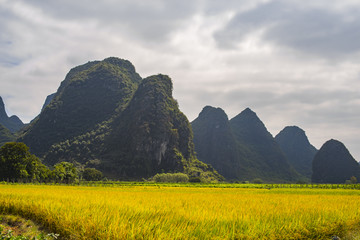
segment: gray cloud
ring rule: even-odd
[[[132,37],[144,43],[153,43],[162,44],[162,42],[167,41],[170,33],[175,29],[182,25],[184,20],[191,16],[197,9],[196,0],[190,4],[186,1],[176,0],[169,1],[157,0],[153,1],[131,0],[113,1],[109,0],[105,1],[73,1],[67,0],[60,3],[57,1],[51,1],[41,2],[34,0],[31,3],[41,9],[45,13],[57,19],[69,21],[94,21],[99,27],[107,29],[115,35],[124,35],[128,37]]]
[[[215,36],[220,46],[229,47],[234,47],[237,42],[241,41],[249,35],[258,30],[263,30],[261,39],[265,42],[270,41],[281,47],[287,47],[306,53],[323,57],[329,58],[347,55],[360,51],[360,41],[357,41],[360,37],[359,27],[360,21],[359,9],[349,9],[340,12],[330,8],[306,7],[305,3],[302,8],[292,1],[273,1],[250,10],[236,15],[225,28],[217,32]]]

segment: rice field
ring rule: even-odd
[[[339,236],[343,239],[358,239],[356,235],[360,226],[360,191],[348,189],[312,189],[276,188],[272,189],[238,188],[219,188],[152,186],[128,186],[106,187],[34,185],[12,185],[0,184],[0,213],[18,215],[35,221],[43,225],[52,232],[57,233],[64,239],[331,239],[334,235]]]

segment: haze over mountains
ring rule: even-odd
[[[96,168],[112,179],[137,180],[150,177],[161,172],[184,172],[191,178],[198,178],[208,181],[221,180],[223,175],[227,180],[238,181],[250,181],[257,179],[267,182],[301,182],[313,180],[319,182],[336,181],[326,177],[333,172],[321,171],[329,165],[337,166],[348,163],[346,154],[332,154],[333,148],[326,148],[320,152],[336,156],[336,159],[328,159],[331,163],[317,159],[312,165],[317,150],[310,143],[304,131],[296,126],[286,127],[274,138],[268,131],[255,112],[248,108],[229,120],[223,109],[206,106],[195,120],[190,124],[186,116],[180,111],[177,103],[172,95],[173,87],[171,79],[165,75],[158,74],[142,79],[128,60],[111,57],[101,61],[93,61],[71,69],[60,86],[57,92],[48,96],[40,113],[29,125],[25,126],[16,116],[8,117],[0,97],[0,144],[16,139],[27,144],[32,152],[42,159],[45,164],[52,166],[62,161],[72,162],[79,166]],[[350,179],[349,173],[358,178],[357,171],[339,171],[337,181],[344,181]],[[318,167],[313,171],[314,166]]]

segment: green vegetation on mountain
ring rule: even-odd
[[[56,93],[54,93],[49,95],[48,95],[44,103],[41,111],[43,111],[45,108],[46,107],[48,106],[54,97],[55,97]]]
[[[15,140],[15,138],[11,132],[6,128],[2,125],[0,123],[0,147],[6,143],[7,142],[11,142]]]
[[[32,152],[41,157],[49,150],[52,145],[65,141],[93,130],[99,124],[110,119],[117,112],[124,108],[127,103],[136,89],[141,79],[130,62],[115,58],[109,58],[102,61],[91,62],[75,68],[70,71],[62,83],[52,101],[30,125],[23,133],[19,140],[26,143],[30,148]]]
[[[275,141],[277,142],[287,158],[290,164],[294,167],[296,171],[310,179],[312,174],[312,162],[317,151],[317,149],[312,145],[310,143],[306,135],[304,130],[296,126],[287,126],[275,137]]]
[[[4,103],[2,97],[0,97],[0,124],[4,127],[11,131],[10,132],[14,133],[18,131],[23,127],[24,127],[24,123],[16,116],[14,115],[10,117],[9,118],[6,112]]]
[[[198,157],[203,162],[211,164],[217,171],[229,180],[252,180],[256,179],[269,182],[295,181],[301,178],[297,172],[291,167],[277,144],[262,122],[253,111],[247,109],[229,121],[223,109],[207,106],[192,123],[194,134],[195,149]]]
[[[31,150],[43,158],[45,163],[51,166],[64,161],[73,163],[77,166],[101,170],[105,176],[115,179],[131,179],[135,180],[151,177],[158,173],[165,172],[183,172],[191,178],[196,178],[202,181],[214,181],[223,179],[212,167],[197,160],[194,153],[193,138],[190,124],[184,114],[179,110],[177,102],[172,97],[173,88],[171,79],[164,75],[151,76],[142,80],[130,62],[115,58],[109,58],[102,61],[90,62],[71,70],[61,85],[51,101],[23,133],[20,139],[29,145]]]
[[[317,153],[314,158],[312,166],[313,173],[312,174],[312,183],[344,183],[354,177],[357,179],[360,179],[360,168],[359,164],[352,156],[344,144],[339,141],[331,139],[324,144]]]
[[[105,165],[117,170],[117,175],[121,175],[132,178],[138,176],[148,177],[162,171],[168,172],[173,171],[184,172],[186,167],[191,168],[191,162],[195,161],[191,127],[185,115],[179,110],[177,102],[172,98],[172,83],[170,77],[163,75],[155,75],[147,78],[143,80],[129,105],[123,113],[113,123],[114,129],[113,133],[107,140],[107,148],[105,152],[106,158],[110,162]],[[110,163],[117,164],[113,168]]]

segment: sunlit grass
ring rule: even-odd
[[[52,232],[59,233],[66,238],[81,239],[330,239],[332,235],[344,236],[347,231],[356,229],[360,222],[360,191],[356,190],[334,189],[265,189],[166,187],[153,186],[95,187],[16,185],[0,185],[0,208],[2,212],[20,215],[42,223]]]

